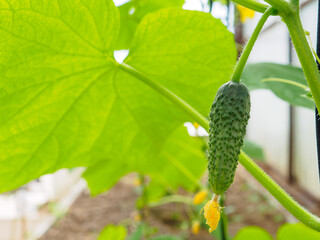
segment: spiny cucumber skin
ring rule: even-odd
[[[240,83],[230,81],[220,87],[217,93],[211,108],[210,115],[209,144],[209,148],[208,152],[209,158],[208,166],[209,176],[209,183],[214,193],[220,195],[226,191],[229,188],[233,181],[240,153],[240,150],[243,144],[243,139],[246,133],[246,128],[250,114],[250,99],[249,92],[246,86]]]

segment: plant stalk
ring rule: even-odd
[[[299,59],[302,68],[304,72],[306,78],[317,108],[320,109],[320,77],[316,63],[313,55],[309,45],[298,13],[287,16],[283,16],[283,20],[286,24],[290,34],[291,38]]]
[[[311,228],[316,230],[320,232],[320,219],[311,213],[300,205],[288,194],[271,178],[248,157],[245,153],[241,152],[240,156],[239,161],[246,169],[248,171],[272,194],[281,204],[283,206],[294,216],[303,223]]]
[[[279,14],[281,11],[282,15],[289,15],[294,11],[298,11],[298,9],[296,5],[296,3],[292,3],[288,2],[285,0],[263,0],[268,3],[279,11]]]
[[[252,0],[230,0],[237,4],[241,5],[245,7],[255,11],[258,12],[263,13],[267,10],[269,6]]]
[[[277,12],[278,11],[274,8],[270,7],[265,12],[260,19],[249,40],[237,63],[231,78],[231,81],[236,82],[240,82],[240,79],[250,54],[257,39],[265,23],[269,16]]]
[[[209,127],[208,120],[198,112],[195,109],[182,99],[156,81],[153,80],[149,78],[139,71],[128,65],[128,64],[123,63],[118,65],[119,68],[133,76],[137,78],[141,81],[148,85],[158,92],[160,93],[180,108],[184,110],[188,115],[202,126]]]
[[[226,213],[223,211],[221,211],[221,215],[219,227],[220,228],[220,232],[221,240],[227,240],[228,238],[228,219]],[[220,200],[220,204],[219,204],[222,209],[225,205],[226,194],[222,194]]]

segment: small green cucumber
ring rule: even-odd
[[[241,83],[238,83],[230,81],[220,87],[217,93],[211,108],[210,115],[209,144],[208,154],[209,156],[208,168],[209,174],[209,183],[214,193],[218,195],[222,194],[229,188],[233,181],[240,153],[240,150],[243,144],[243,140],[246,133],[246,128],[250,114],[250,96],[247,87]]]

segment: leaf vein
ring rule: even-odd
[[[31,154],[18,170],[16,172],[12,178],[16,178],[17,176],[20,172],[36,154],[40,149],[42,145],[46,142],[54,131],[59,125],[61,123],[68,113],[75,105],[81,98],[97,81],[99,79],[109,71],[106,71],[104,72],[92,80],[80,93],[65,111],[60,118],[48,133],[40,142],[33,152]]]
[[[49,87],[58,82],[67,78],[71,77],[91,71],[95,69],[98,69],[106,66],[107,65],[103,65],[99,66],[91,67],[90,68],[67,75],[61,77],[56,79],[56,80],[48,82],[48,84],[39,92],[30,99],[20,108],[11,116],[10,116],[6,122],[1,128],[3,128],[7,126],[14,118],[17,114],[23,110],[33,102],[39,96]]]

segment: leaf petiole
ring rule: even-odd
[[[235,3],[243,6],[250,9],[255,11],[258,12],[263,13],[267,10],[269,6],[261,3],[259,3],[253,0],[230,0]]]
[[[287,0],[263,0],[268,3],[272,6],[279,10],[279,15],[281,11],[282,16],[283,15],[289,15],[299,10],[299,2],[297,5],[297,0],[295,0],[295,3],[286,1]]]
[[[278,11],[275,8],[271,7],[269,7],[262,16],[257,25],[248,42],[237,63],[233,73],[231,79],[234,82],[240,82],[240,79],[245,66],[247,62],[248,58],[257,39],[259,34],[261,31],[265,23],[269,16],[274,14]]]

